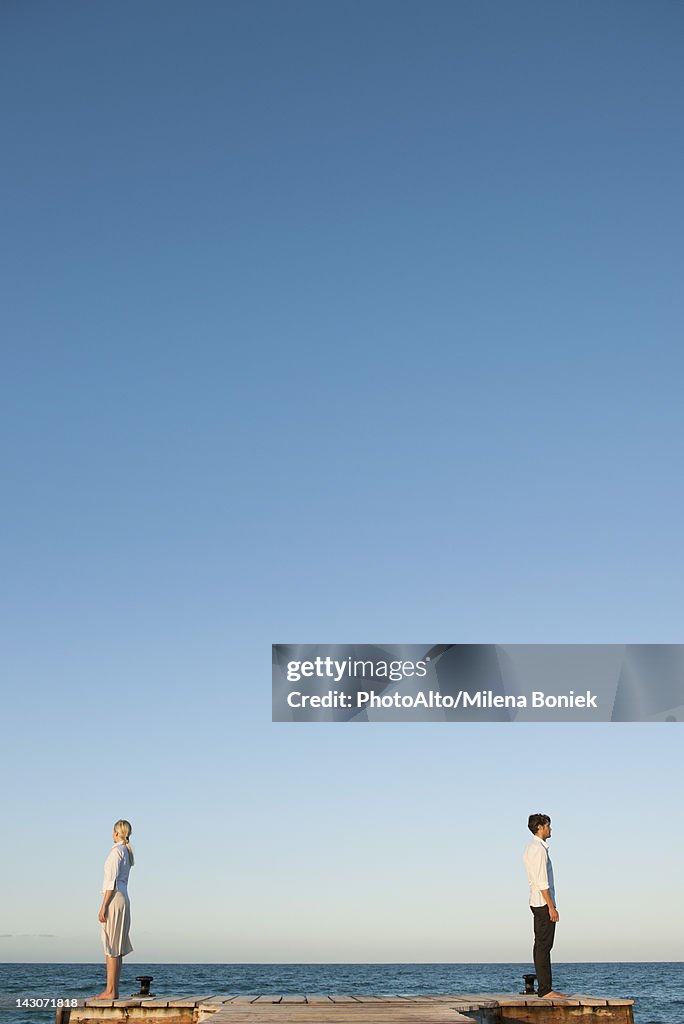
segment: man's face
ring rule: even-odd
[[[550,821],[540,827],[538,834],[541,839],[545,841],[549,839],[551,835],[552,830]]]

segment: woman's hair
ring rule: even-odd
[[[132,832],[132,825],[127,820],[121,819],[115,823],[113,827],[114,831],[118,833],[121,839],[125,844],[128,852],[131,866],[134,864],[134,854],[129,842],[129,838]]]

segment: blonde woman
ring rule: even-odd
[[[133,950],[129,937],[130,921],[130,905],[127,888],[130,869],[135,862],[129,840],[133,829],[129,821],[119,819],[113,827],[113,838],[114,844],[105,862],[102,890],[103,898],[98,918],[102,925],[102,938],[106,959],[106,989],[93,998],[100,999],[117,999],[119,995],[119,983],[123,957]]]

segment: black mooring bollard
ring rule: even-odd
[[[522,976],[525,984],[525,987],[521,994],[530,995],[535,995],[535,990],[534,985],[536,978],[536,974],[525,974]]]
[[[132,993],[132,996],[136,996],[149,997],[154,995],[150,993],[150,986],[154,976],[143,975],[145,976],[137,976],[135,980],[140,981],[140,991],[136,993]]]

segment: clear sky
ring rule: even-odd
[[[681,959],[682,725],[271,725],[271,642],[676,642],[682,639],[682,238],[684,5],[674,2],[390,2],[6,3],[0,13],[2,402],[3,825],[0,960],[100,960],[98,892],[114,819],[129,818],[138,860],[131,882],[136,960],[530,960],[531,928],[521,856],[530,810],[551,813],[559,905],[558,960]]]

